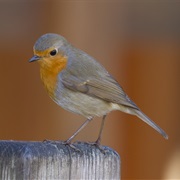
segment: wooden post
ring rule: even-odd
[[[102,146],[105,150],[105,155],[96,147],[87,143],[80,142],[72,144],[81,151],[76,151],[72,148],[68,146],[64,145],[60,142],[33,142],[11,141],[0,141],[0,179],[7,180],[42,180],[46,179],[50,180],[69,179],[120,179],[120,159],[119,155],[115,151],[108,147]]]

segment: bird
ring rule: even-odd
[[[34,56],[28,62],[38,62],[40,66],[40,76],[44,86],[48,94],[52,100],[64,109],[73,113],[81,115],[87,119],[75,132],[70,138],[65,141],[65,144],[72,144],[72,141],[77,134],[91,121],[96,117],[102,117],[101,125],[98,137],[94,144],[100,147],[102,133],[106,117],[110,112],[116,110],[136,116],[153,128],[166,139],[168,139],[168,135],[153,121],[141,111],[139,107],[130,99],[121,86],[105,68],[96,60],[85,52],[75,47],[62,36],[54,33],[47,33],[38,38],[33,47]]]

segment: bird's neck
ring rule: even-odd
[[[56,59],[52,59],[52,61],[47,60],[45,59],[40,62],[39,61],[40,67],[40,71],[41,79],[47,91],[51,98],[55,99],[55,95],[54,93],[57,86],[58,74],[66,67],[67,63],[67,58],[65,57],[57,57]]]

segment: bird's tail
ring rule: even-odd
[[[143,121],[149,125],[162,135],[165,139],[168,139],[168,135],[154,122],[141,111],[139,110],[134,110],[134,114],[137,116]]]

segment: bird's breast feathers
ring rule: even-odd
[[[43,60],[39,62],[40,64],[40,73],[42,81],[47,91],[50,96],[50,97],[54,99],[54,94],[57,83],[58,78],[58,74],[64,69],[66,68],[67,64],[67,58],[66,56],[62,56],[58,55],[56,58],[51,60],[47,59],[44,58]]]

